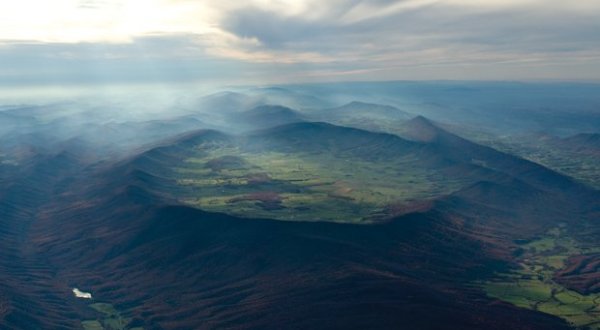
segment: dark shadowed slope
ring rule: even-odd
[[[68,152],[62,152],[55,155],[46,155],[40,154],[20,159],[19,165],[5,168],[0,173],[1,187],[0,198],[0,279],[2,283],[0,293],[0,323],[3,329],[11,329],[76,328],[79,324],[75,316],[79,314],[67,303],[66,295],[55,275],[56,265],[50,264],[45,257],[33,252],[30,239],[31,227],[39,218],[39,214],[44,205],[51,202],[65,187],[70,185],[70,181],[80,174],[81,163],[78,157]]]
[[[115,303],[123,309],[127,309],[148,328],[279,328],[283,325],[288,328],[394,328],[400,325],[420,329],[481,329],[558,329],[566,326],[557,319],[492,302],[475,289],[465,285],[465,281],[480,277],[501,266],[504,255],[496,253],[494,245],[479,240],[477,231],[434,212],[406,216],[385,224],[373,226],[341,225],[322,223],[295,223],[253,219],[247,220],[181,207],[160,206],[155,197],[136,189],[129,189],[118,197],[120,208],[95,207],[60,214],[69,220],[50,228],[47,222],[40,222],[35,231],[40,250],[54,262],[66,266],[57,275],[67,281],[90,289],[98,299]],[[82,214],[95,215],[83,221]]]

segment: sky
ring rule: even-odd
[[[0,85],[115,83],[137,83],[161,81],[195,81],[228,84],[252,84],[368,80],[600,80],[600,0],[247,0],[243,1],[215,0],[21,0],[0,2]]]

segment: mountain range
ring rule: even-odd
[[[93,329],[99,325],[106,329],[340,329],[357,328],[380,329],[564,329],[599,325],[597,306],[576,307],[600,293],[598,284],[600,191],[559,171],[448,131],[442,123],[386,105],[358,102],[316,110],[309,107],[324,102],[301,91],[259,90],[281,100],[293,93],[296,104],[305,104],[304,110],[262,103],[239,94],[216,94],[201,101],[223,111],[206,118],[200,112],[166,120],[85,125],[87,137],[115,128],[101,154],[85,149],[86,140],[75,134],[66,141],[45,144],[34,117],[18,116],[10,130],[29,126],[40,140],[16,140],[0,154],[0,249],[0,322],[5,329]],[[555,141],[588,152],[597,148],[597,134],[583,133]],[[92,302],[72,296],[73,287],[92,293]],[[578,297],[576,302],[561,300],[562,294]]]

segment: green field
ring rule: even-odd
[[[455,180],[447,178],[438,171],[430,170],[420,165],[419,159],[411,155],[401,155],[383,162],[362,158],[349,154],[345,155],[325,153],[265,151],[247,150],[235,145],[211,145],[197,147],[196,153],[171,171],[179,186],[176,198],[187,204],[201,209],[246,217],[265,217],[282,220],[354,222],[363,222],[388,216],[411,204],[455,191],[465,185],[465,180]]]
[[[93,303],[88,306],[98,313],[98,319],[82,321],[82,326],[84,330],[144,330],[140,327],[131,327],[129,326],[132,320],[131,318],[125,316],[112,305],[107,303]]]
[[[600,249],[581,248],[567,233],[564,228],[556,228],[547,232],[544,236],[520,246],[525,252],[519,257],[520,269],[512,273],[498,274],[496,278],[483,284],[483,288],[489,296],[508,302],[516,306],[534,310],[560,317],[577,327],[586,327],[590,329],[600,329],[600,294],[583,295],[562,286],[552,280],[554,273],[564,267],[565,263],[569,256],[600,251]]]

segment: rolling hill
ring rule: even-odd
[[[298,122],[234,136],[213,130],[199,130],[174,138],[120,162],[81,166],[69,153],[31,159],[3,197],[3,248],[10,257],[2,276],[7,288],[2,294],[4,324],[10,329],[31,325],[77,329],[82,322],[127,320],[130,328],[164,329],[261,328],[356,328],[387,329],[402,326],[421,329],[568,329],[572,317],[524,308],[496,287],[512,285],[504,274],[520,271],[519,253],[537,258],[527,244],[549,239],[547,232],[561,227],[561,245],[576,240],[582,250],[546,250],[547,257],[568,256],[574,266],[586,245],[593,247],[598,238],[591,229],[598,207],[598,193],[540,165],[474,143],[447,132],[423,116],[406,123],[407,138],[324,123]],[[93,293],[94,301],[90,303],[72,297],[73,286]],[[571,271],[565,271],[562,290],[578,287]],[[584,311],[578,316],[592,317]]]

